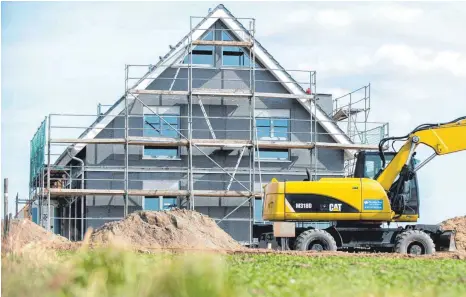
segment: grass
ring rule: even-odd
[[[187,254],[183,255],[165,254],[150,255],[127,252],[115,248],[88,252],[64,253],[59,254],[49,250],[12,254],[2,257],[2,296],[167,296],[179,297],[194,296],[206,297],[213,296],[348,296],[466,296],[466,261],[447,259],[410,259],[351,257],[307,257],[288,255],[219,255]]]

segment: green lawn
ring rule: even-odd
[[[187,254],[183,255],[163,254],[151,255],[125,252],[114,249],[89,252],[82,252],[58,254],[52,251],[37,251],[20,255],[2,257],[2,296],[168,296],[197,296],[201,297],[216,296],[350,296],[466,296],[466,261],[446,259],[405,259],[365,257],[307,257],[287,255],[248,254],[240,255],[217,255]]]

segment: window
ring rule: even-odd
[[[177,201],[176,197],[160,197],[147,196],[144,200],[144,209],[147,210],[159,211],[160,210],[169,210],[176,207],[177,206],[176,201]]]
[[[288,133],[289,119],[285,118],[256,118],[257,137],[262,140],[282,140],[284,141],[288,140]]]
[[[289,160],[289,150],[287,149],[283,149],[279,150],[275,149],[263,149],[259,148],[259,150],[256,154],[256,158],[262,160],[260,161],[269,160],[284,161]]]
[[[263,208],[262,200],[260,199],[255,199],[254,202],[254,221],[257,222],[263,222],[262,216]]]
[[[247,67],[251,66],[251,60],[248,54],[250,49],[239,47],[232,47],[222,46],[222,66],[243,66]],[[222,41],[234,41],[234,40],[227,31],[222,31]],[[262,68],[256,63],[255,68]]]
[[[162,137],[179,138],[179,135],[177,131],[179,128],[179,119],[180,111],[178,106],[162,107],[151,107],[150,109],[154,110],[160,117],[148,109],[144,108],[144,114],[143,135],[147,137]],[[178,147],[156,147],[144,146],[144,156],[146,157],[158,159],[174,159],[178,158]]]
[[[201,65],[211,65],[211,67],[214,63],[214,46],[208,45],[197,45],[199,46],[195,46],[192,50],[192,64]],[[203,40],[207,40],[212,41],[213,39],[213,31],[209,31],[202,39]],[[187,54],[183,61],[183,64],[189,64],[190,62],[190,56],[191,55]]]
[[[261,140],[288,141],[290,139],[289,126],[290,110],[280,109],[268,109],[266,110],[256,110],[255,113],[256,118],[257,138]],[[262,160],[275,160],[280,161],[285,160],[289,160],[290,154],[289,149],[259,149],[256,158]]]
[[[381,160],[379,155],[372,155],[368,154],[370,155],[366,155],[366,158],[364,166],[364,177],[368,178],[373,179],[378,172],[382,169],[382,160]],[[385,155],[386,160],[386,164],[385,167],[390,163],[394,156],[395,155],[387,155],[389,154]]]

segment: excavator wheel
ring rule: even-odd
[[[435,254],[435,246],[433,241],[431,237],[426,233],[422,231],[418,230],[410,230],[401,233],[396,237],[395,248],[395,252],[403,254],[423,255],[424,254]]]
[[[296,239],[295,244],[295,250],[300,250],[305,251],[309,250],[324,251],[337,251],[337,245],[334,238],[327,232],[323,230],[315,229],[311,229],[301,233]]]

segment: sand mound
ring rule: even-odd
[[[58,245],[68,243],[68,239],[47,231],[47,230],[27,219],[16,219],[11,221],[10,229],[7,237],[2,246],[9,251],[16,251],[21,249],[27,245],[33,244],[52,245]]]
[[[210,218],[197,212],[188,210],[175,209],[170,211],[142,211],[133,213],[121,221],[107,223],[93,233],[90,240],[92,244],[107,244],[114,243],[130,245],[133,247],[158,248],[191,249],[238,249],[242,247],[225,232]]]
[[[458,216],[460,217],[455,217],[445,221],[441,223],[442,227],[446,230],[456,230],[456,246],[459,252],[460,251],[465,251],[466,253],[466,216]]]

